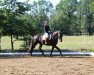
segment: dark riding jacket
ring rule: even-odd
[[[51,31],[49,26],[44,26],[44,30],[46,33],[50,33]]]

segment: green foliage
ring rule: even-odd
[[[13,45],[14,41],[13,40],[12,41],[13,37],[17,39],[20,39],[20,37],[23,37],[23,39],[25,42],[27,37],[27,39],[31,38],[29,37],[32,36],[38,33],[43,31],[43,22],[44,20],[48,20],[49,19],[48,17],[48,13],[51,12],[52,7],[53,7],[51,3],[48,1],[44,0],[40,0],[37,2],[34,1],[33,4],[29,4],[28,1],[26,3],[18,2],[16,1],[18,0],[3,0],[5,1],[1,1],[0,6],[0,38],[2,33],[3,36],[11,36],[11,42],[12,48],[13,50]]]
[[[50,24],[53,30],[62,30],[65,35],[75,35],[73,34],[79,35],[84,33],[85,34],[93,35],[94,33],[94,17],[93,13],[94,15],[94,10],[93,10],[94,8],[93,3],[94,5],[94,0],[78,0],[80,1],[76,0],[61,0],[60,3],[57,4],[56,9],[57,10],[54,10],[51,16],[51,20]]]
[[[60,1],[56,6],[54,10],[51,2],[47,0],[41,0],[35,1],[31,4],[29,4],[28,0],[27,1],[23,3],[24,2],[17,2],[17,0],[0,0],[0,37],[3,36],[7,36],[5,35],[11,36],[17,39],[19,39],[21,36],[24,40],[25,39],[28,37],[32,36],[36,34],[44,32],[43,31],[43,24],[45,20],[48,20],[49,22],[50,28],[51,26],[52,31],[58,30],[62,30],[64,35],[79,35],[84,34],[93,35],[94,33],[94,0],[60,0]],[[12,42],[13,44],[13,41]]]
[[[33,18],[35,22],[35,28],[37,29],[36,33],[40,33],[43,32],[43,23],[45,20],[49,20],[48,16],[49,14],[47,13],[51,12],[51,11],[53,7],[52,3],[48,1],[44,0],[38,0],[38,2],[34,1],[32,5],[31,6],[31,11]]]
[[[77,9],[78,4],[76,0],[61,0],[59,4],[56,6],[56,10],[55,13],[52,14],[51,19],[53,19],[58,20],[56,21],[53,20],[53,23],[56,25],[52,26],[54,27],[56,26],[60,28],[56,28],[63,31],[65,33],[63,34],[70,35],[74,35],[72,34],[77,32],[76,24],[77,26],[77,18],[75,14],[77,12],[76,7]],[[58,15],[55,15],[56,14]],[[57,16],[58,16],[58,17],[57,18]],[[58,19],[55,19],[56,18]],[[56,22],[57,22],[58,23],[56,23]],[[74,29],[75,29],[75,30],[74,31]]]

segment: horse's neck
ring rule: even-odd
[[[57,33],[53,33],[53,39],[58,40],[58,34]]]

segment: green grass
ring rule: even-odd
[[[11,41],[10,37],[6,36],[8,37],[2,37],[1,40],[1,49],[3,50],[7,49],[11,49]],[[15,41],[14,44],[14,49],[20,49],[21,45],[22,43],[23,45],[24,41]],[[14,40],[15,40],[15,39],[14,38]]]
[[[94,36],[64,36],[63,39],[63,43],[59,43],[58,46],[59,47],[62,49],[74,50],[79,51],[94,51]]]
[[[94,36],[63,36],[63,42],[59,42],[57,45],[60,49],[65,50],[79,51],[90,51],[94,52]],[[11,49],[11,48],[10,44],[11,46],[10,41],[10,37],[2,37],[1,42],[1,49],[3,50],[7,49]],[[22,43],[23,45],[24,41],[15,41],[14,44],[14,49],[17,49],[15,50],[20,49]],[[51,49],[51,47],[49,46],[43,46],[42,49],[47,50]],[[35,49],[38,49],[38,45],[37,45]]]

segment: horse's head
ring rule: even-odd
[[[61,31],[56,31],[52,34],[55,35],[57,35],[60,41],[61,43],[62,41],[62,39],[63,35]]]
[[[61,43],[62,41],[62,39],[63,35],[61,31],[58,31],[58,37],[60,41]]]

